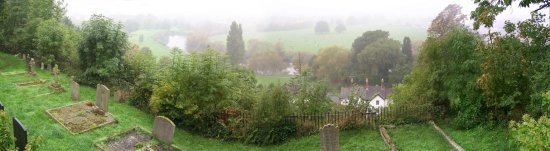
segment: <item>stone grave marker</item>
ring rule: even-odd
[[[152,132],[155,137],[162,142],[167,144],[171,144],[175,130],[175,124],[169,119],[163,116],[156,116],[154,122],[153,130]]]
[[[22,59],[26,61],[26,54],[22,54]]]
[[[19,149],[19,151],[23,151],[24,150],[26,145],[27,145],[27,137],[28,135],[27,130],[25,127],[17,118],[13,117],[13,128],[15,140],[16,147],[20,148]]]
[[[320,129],[320,137],[321,151],[339,151],[339,131],[338,127],[332,124],[327,124]]]
[[[34,58],[31,58],[28,64],[28,70],[29,74],[35,76],[36,74],[36,72],[34,70],[35,63]]]
[[[44,64],[45,63],[41,62],[41,70],[44,70]]]
[[[110,93],[110,90],[104,85],[99,84],[97,85],[96,94],[96,104],[103,112],[107,113],[108,111],[108,101]]]
[[[4,106],[0,101],[0,111],[4,111]]]
[[[78,101],[80,100],[79,89],[79,84],[73,80],[71,80],[71,97],[74,101]]]
[[[47,64],[47,70],[50,71],[52,70],[52,68],[51,64]]]

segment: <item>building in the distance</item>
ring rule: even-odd
[[[376,85],[372,86],[369,85],[368,79],[366,79],[365,86],[358,86],[355,88],[358,98],[358,103],[361,104],[367,103],[374,108],[387,107],[394,102],[388,97],[393,91],[391,88],[385,88],[383,78],[380,82],[380,85]],[[330,99],[335,102],[344,105],[348,105],[350,96],[355,89],[351,87],[341,87],[339,95],[329,95]]]

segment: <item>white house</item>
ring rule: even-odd
[[[388,107],[393,101],[388,98],[388,95],[392,93],[394,91],[390,88],[385,88],[383,79],[381,80],[380,87],[379,85],[373,86],[369,86],[368,83],[368,78],[366,81],[366,85],[364,86],[357,87],[357,92],[356,92],[359,97],[360,98],[355,98],[359,100],[359,104],[364,103],[368,103],[372,108]],[[348,105],[350,101],[349,102],[349,97],[352,93],[353,89],[349,87],[342,87],[340,92],[340,96],[328,96],[332,99],[331,100],[342,105]]]

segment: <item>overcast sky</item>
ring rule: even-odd
[[[422,19],[427,18],[432,19],[449,4],[454,3],[463,6],[463,13],[468,14],[476,7],[472,0],[191,0],[193,1],[185,0],[65,0],[67,7],[67,15],[74,19],[81,20],[86,19],[92,14],[103,14],[107,16],[128,15],[145,15],[149,14],[164,18],[215,19],[239,20],[240,19],[260,19],[275,16],[289,16],[312,17],[318,18],[340,16],[345,17],[355,15],[367,15],[392,17],[398,20],[402,18],[409,20],[416,18]],[[519,8],[514,8],[508,10],[499,17],[503,23],[504,19],[518,20],[522,20],[529,17],[529,9]]]

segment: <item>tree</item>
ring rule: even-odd
[[[256,51],[251,54],[249,59],[248,60],[248,66],[252,69],[256,71],[256,73],[264,75],[270,75],[274,74],[279,73],[284,69],[288,66],[287,65],[284,61],[282,56],[280,56],[280,54],[273,50],[266,50],[264,51]]]
[[[101,15],[92,15],[89,21],[84,23],[82,29],[82,41],[79,43],[78,52],[80,60],[80,68],[83,72],[83,82],[90,84],[102,83],[115,84],[120,82],[117,77],[119,71],[120,72],[123,61],[122,57],[124,56],[125,52],[128,47],[127,36],[123,31],[123,26],[119,23],[114,23],[112,19]]]
[[[462,14],[461,11],[462,7],[460,5],[456,4],[450,4],[441,12],[438,15],[432,22],[428,30],[428,33],[437,36],[442,36],[446,34],[449,30],[456,26],[463,26],[466,15]]]
[[[497,15],[501,13],[506,9],[511,6],[513,2],[518,0],[495,0],[491,1],[483,0],[476,0],[475,2],[478,6],[475,10],[471,12],[470,18],[474,20],[474,29],[479,29],[480,25],[482,25],[487,28],[491,28],[492,27]],[[532,5],[539,5],[539,7],[532,11],[535,13],[545,8],[550,8],[550,1],[540,0],[520,0],[519,5],[521,7],[529,7]]]
[[[356,70],[358,70],[362,73],[365,73],[369,79],[379,80],[384,79],[388,80],[392,69],[393,71],[397,65],[403,63],[404,57],[400,50],[400,45],[398,41],[389,39],[383,39],[375,42],[367,46],[362,52],[358,54],[357,58],[360,65]],[[393,83],[389,83],[390,86]]]
[[[231,64],[236,65],[243,63],[244,60],[245,48],[244,42],[242,34],[242,26],[234,21],[231,25],[229,33],[227,37],[227,53],[229,57]]]
[[[411,41],[409,37],[406,37],[403,39],[402,52],[406,57],[406,62],[407,64],[412,63],[413,60],[412,47]]]
[[[341,33],[346,30],[346,28],[344,24],[339,24],[335,27],[335,31],[338,33]]]
[[[320,21],[316,23],[315,28],[315,32],[318,34],[325,34],[330,32],[330,28],[328,22],[324,21]]]
[[[362,52],[367,46],[376,41],[382,39],[388,39],[389,35],[388,31],[377,30],[375,31],[368,31],[363,33],[361,37],[356,38],[352,44],[351,53],[351,69],[356,69],[360,66],[357,61],[358,54]],[[356,71],[352,70],[350,71],[354,72]]]
[[[342,82],[347,79],[348,75],[349,57],[350,53],[349,50],[344,49],[336,46],[322,48],[315,59],[313,65],[313,70],[314,76],[318,79],[326,79],[333,84]]]
[[[206,50],[208,46],[208,42],[209,42],[208,36],[206,33],[196,32],[191,32],[186,34],[186,40],[185,47],[186,45],[186,50],[190,51],[194,50],[203,51],[201,50]]]
[[[69,57],[76,53],[76,46],[78,38],[75,38],[77,33],[70,28],[67,28],[64,24],[56,20],[51,19],[41,22],[38,27],[33,40],[36,48],[32,51],[37,61],[49,64],[55,63],[59,64],[60,63],[69,61]]]

